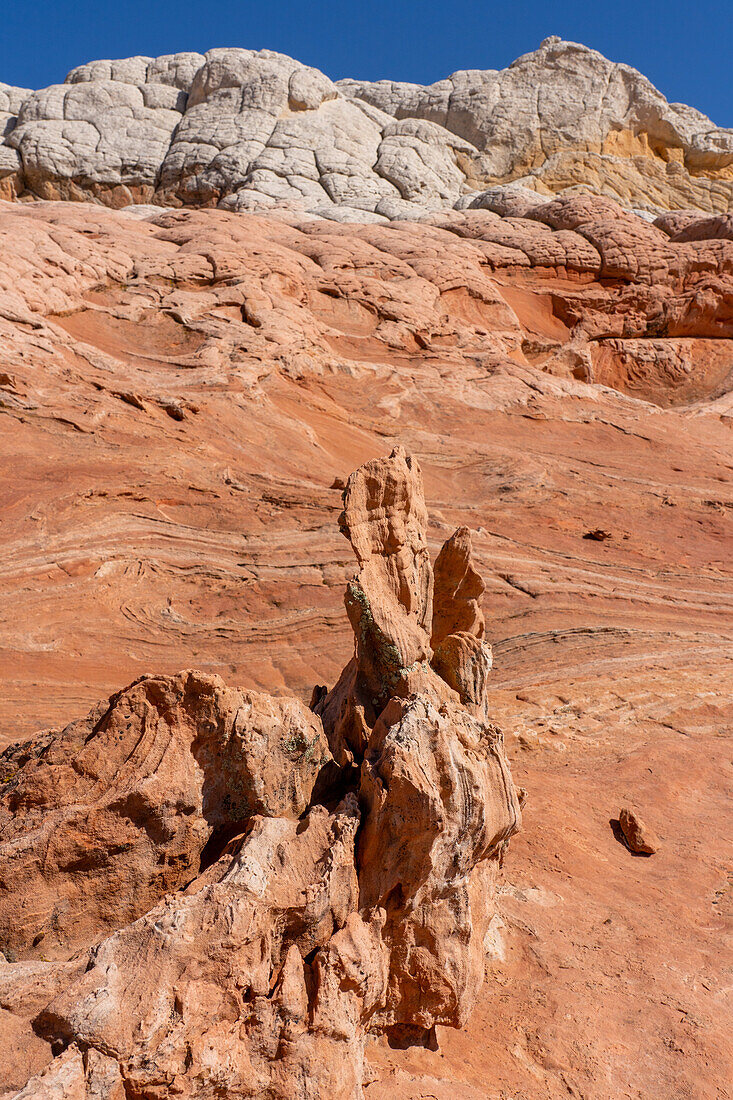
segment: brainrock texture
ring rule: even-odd
[[[17,1097],[242,1097],[351,1100],[362,1095],[365,1037],[385,1032],[399,1042],[429,1041],[436,1025],[463,1026],[484,982],[484,938],[494,913],[498,864],[521,818],[498,727],[473,718],[429,665],[433,577],[426,541],[427,514],[419,465],[400,448],[351,475],[341,523],[362,568],[347,590],[346,603],[356,639],[353,677],[372,705],[360,712],[365,743],[351,746],[345,769],[336,769],[327,743],[345,755],[325,697],[324,721],[297,702],[226,688],[219,678],[188,671],[171,678],[145,677],[61,732],[4,751],[4,791],[0,805],[0,942],[6,961],[0,973],[0,998],[14,1025],[13,1042],[28,1049],[31,1070],[39,1036],[59,1056],[19,1090]],[[48,963],[47,1004],[23,962],[39,945],[73,964],[67,969]],[[464,569],[475,573],[464,531],[460,532]],[[422,680],[411,677],[416,664],[424,664]],[[9,1073],[23,1076],[16,1056]],[[443,591],[443,621],[451,603]]]
[[[578,44],[552,37],[504,70],[460,71],[428,87],[396,82],[333,81],[318,71],[273,51],[236,49],[90,62],[71,71],[63,84],[36,91],[0,85],[0,198],[88,200],[119,208],[134,203],[217,206],[232,210],[293,209],[334,220],[383,222],[433,209],[469,207],[523,215],[528,205],[549,194],[583,191],[612,197],[627,207],[656,212],[682,208],[727,214],[733,204],[733,130],[718,128],[696,109],[668,102],[639,72]]]
[[[620,200],[627,206],[729,210],[733,193],[733,131],[715,127],[702,113],[682,104],[670,104],[648,80],[630,66],[610,62],[595,50],[551,36],[535,51],[522,56],[505,70],[463,71],[427,87],[390,81],[371,82],[339,81],[340,88],[398,118],[415,117],[433,121],[468,141],[479,153],[472,166],[476,177],[495,183],[515,181],[541,192],[584,189]],[[480,197],[470,205],[483,205]]]
[[[0,778],[5,803],[26,771],[39,785],[18,813],[39,841],[29,854],[3,817],[14,862],[4,926],[18,940],[0,971],[0,1081],[11,1096],[46,1067],[48,1094],[123,1096],[120,1077],[167,1098],[172,1078],[216,1094],[218,1071],[297,1094],[289,1075],[308,1061],[317,1088],[335,1063],[364,1078],[365,1100],[543,1100],[563,1096],[720,1100],[733,1071],[726,946],[731,897],[727,848],[733,684],[731,525],[732,304],[730,227],[726,218],[674,210],[650,223],[605,197],[545,196],[515,188],[485,198],[483,208],[421,212],[420,220],[342,224],[296,214],[39,201],[0,203],[0,746],[11,745]],[[614,830],[620,806],[635,806],[665,840],[653,859],[633,858]],[[505,780],[497,727],[504,728],[515,781],[528,790],[523,829],[504,850]],[[58,734],[122,684],[136,682],[113,703]],[[159,1040],[162,1082],[142,1051]],[[304,759],[321,726],[318,764]],[[114,1003],[144,1026],[131,1034]],[[144,979],[161,993],[134,1001]],[[417,879],[397,882],[402,859]]]

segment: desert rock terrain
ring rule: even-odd
[[[460,529],[439,561],[440,612],[433,617],[434,578],[427,545],[427,517],[421,473],[416,460],[400,448],[355,470],[346,486],[340,524],[360,564],[347,589],[346,604],[356,649],[333,691],[315,691],[313,710],[294,701],[227,689],[220,678],[189,671],[172,678],[142,677],[82,721],[3,753],[3,796],[0,802],[0,923],[2,1008],[14,1025],[4,1059],[5,1085],[21,1084],[20,1097],[224,1096],[350,1100],[363,1094],[365,1039],[385,1034],[394,1046],[436,1045],[435,1026],[462,1027],[475,1004],[484,980],[484,940],[496,915],[496,877],[522,816],[499,729],[489,721],[485,673],[491,662],[478,603],[462,589],[465,575],[476,576],[469,531]],[[45,1067],[37,1038],[49,1045]]]
[[[0,739],[6,800],[40,751],[61,751],[88,808],[92,760],[106,762],[83,828],[68,815],[63,787],[32,781],[0,833],[19,863],[0,853],[1,1011],[5,1095],[159,1096],[139,1039],[89,1008],[111,987],[128,1023],[137,1019],[133,993],[109,985],[113,968],[129,973],[143,941],[162,990],[175,990],[182,947],[166,962],[154,948],[156,920],[174,937],[179,909],[199,946],[200,990],[180,1001],[164,1058],[172,1077],[207,1063],[186,1022],[201,1003],[219,1020],[217,1057],[232,1097],[249,1094],[222,1052],[237,1050],[227,955],[207,917],[225,920],[227,892],[251,888],[250,850],[269,869],[251,945],[296,907],[328,850],[333,874],[253,983],[293,1035],[293,1061],[325,1096],[340,1094],[315,1072],[348,1054],[350,1096],[401,1100],[716,1099],[732,1095],[730,722],[733,715],[733,588],[731,584],[733,248],[726,160],[729,136],[689,109],[660,105],[675,150],[640,153],[621,133],[614,97],[582,117],[596,129],[538,160],[519,140],[507,168],[497,113],[461,130],[445,104],[465,86],[520,88],[530,62],[433,89],[331,82],[271,60],[294,117],[369,108],[378,149],[432,149],[445,178],[470,155],[483,180],[394,210],[331,197],[329,209],[283,199],[249,208],[254,176],[234,189],[191,151],[186,195],[159,192],[160,165],[171,153],[168,100],[144,90],[160,141],[141,178],[42,167],[73,88],[167,88],[186,93],[191,134],[231,59],[194,57],[166,68],[149,59],[85,66],[60,92],[9,94],[3,166],[13,160],[0,205],[0,455]],[[430,808],[425,823],[385,797],[412,759],[400,746],[432,730],[424,759],[441,762],[424,791],[471,774],[490,808],[500,773],[466,758],[450,772],[452,737],[481,726],[503,731],[502,760],[525,795],[522,829],[503,847],[517,809],[479,844],[479,819]],[[131,754],[135,796],[123,804],[113,782],[136,721],[145,730],[163,695],[176,713],[175,753],[155,783]],[[425,501],[402,465],[386,499],[413,502],[398,537],[364,520],[375,486],[348,478],[360,466],[410,457],[422,469]],[[452,880],[446,846],[430,849],[434,875],[453,889],[449,920],[419,859],[433,820],[468,861]],[[304,1033],[301,970],[317,947],[330,1018]],[[487,870],[480,941],[463,942],[466,882]],[[630,852],[618,816],[629,807],[660,841],[653,856]],[[378,977],[344,1007],[341,977],[358,955]],[[295,1097],[291,1078],[272,1078],[273,1052],[250,1036],[248,1050],[271,1088]],[[215,820],[200,780],[202,737],[219,782]],[[421,984],[437,995],[426,1009],[403,945],[428,951]],[[242,706],[251,708],[239,741],[218,747],[219,732]],[[550,40],[538,53],[558,53],[585,73],[586,54]],[[114,696],[105,749],[83,751]],[[417,890],[411,902],[395,888],[407,856]],[[656,192],[647,181],[661,166],[682,190]],[[44,1073],[57,1092],[19,1091],[29,1074]],[[21,889],[34,901],[25,918],[6,900]],[[316,754],[288,771],[296,741]],[[60,863],[51,842],[61,824],[69,831]],[[30,822],[48,837],[23,853]],[[229,825],[256,820],[242,847]],[[278,862],[278,844],[293,853],[290,879]],[[259,1037],[276,1026],[260,1005]],[[352,878],[360,812],[358,894]],[[440,985],[438,973],[463,974],[462,983]],[[634,172],[628,191],[607,181]]]

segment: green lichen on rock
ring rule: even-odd
[[[359,605],[360,610],[356,624],[349,612],[350,621],[358,633],[358,642],[361,649],[373,654],[379,671],[383,676],[385,688],[394,688],[402,676],[405,670],[399,650],[395,643],[386,636],[375,621],[369,600],[358,580],[354,578],[348,583],[345,600],[348,613],[355,603]]]

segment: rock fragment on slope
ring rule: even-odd
[[[643,821],[633,809],[625,807],[620,810],[619,817],[619,823],[625,839],[631,851],[638,854],[652,855],[659,851],[661,842],[655,831]]]

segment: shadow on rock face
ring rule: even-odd
[[[387,1030],[387,1038],[389,1046],[393,1049],[403,1050],[412,1047],[422,1047],[434,1051],[438,1050],[438,1044],[435,1027],[425,1029],[404,1025],[398,1025]]]

